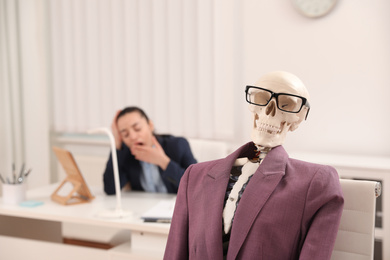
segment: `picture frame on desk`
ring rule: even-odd
[[[64,205],[72,205],[76,204],[89,202],[95,198],[90,191],[83,177],[71,152],[67,150],[57,147],[53,146],[52,148],[58,160],[64,169],[66,177],[61,183],[51,196],[51,199],[54,201]],[[66,190],[64,195],[61,194]]]

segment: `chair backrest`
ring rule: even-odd
[[[190,145],[193,154],[195,158],[196,158],[198,162],[202,162],[211,160],[220,159],[226,157],[228,154],[228,146],[225,142],[213,140],[200,139],[196,139],[190,138],[188,141]]]
[[[379,182],[373,181],[352,180],[346,179],[340,179],[340,183],[344,194],[344,207],[339,228],[335,245],[331,259],[334,260],[372,260],[374,252],[375,215],[376,203],[376,197],[380,196],[381,192],[381,187]]]

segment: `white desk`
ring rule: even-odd
[[[132,192],[123,193],[122,198],[123,209],[133,212],[132,216],[121,219],[105,219],[97,217],[98,213],[104,210],[114,209],[116,202],[116,196],[107,196],[101,191],[91,189],[95,198],[93,202],[69,206],[64,206],[52,201],[49,197],[58,185],[53,185],[27,192],[27,200],[43,201],[45,204],[32,208],[28,208],[15,205],[5,205],[0,198],[0,259],[54,259],[59,260],[64,259],[91,259],[95,260],[104,259],[162,259],[170,225],[165,223],[144,223],[140,216],[149,209],[165,199],[170,200],[174,199],[175,195]],[[107,250],[62,244],[61,223],[70,223],[125,230],[131,231],[131,242],[124,243]]]

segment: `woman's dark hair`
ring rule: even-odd
[[[118,115],[116,119],[117,122],[119,118],[128,113],[137,112],[143,117],[145,118],[148,123],[149,121],[149,119],[145,112],[140,108],[138,107],[133,106],[129,107],[126,107],[122,110],[121,111]]]

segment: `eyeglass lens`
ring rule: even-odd
[[[288,112],[297,112],[301,109],[303,102],[302,98],[285,94],[277,94],[277,105],[279,109]],[[248,91],[247,98],[248,102],[258,105],[263,106],[267,105],[270,100],[271,100],[272,96],[272,92],[260,89],[250,88]]]

